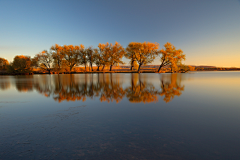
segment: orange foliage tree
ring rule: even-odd
[[[101,44],[100,42],[98,46],[100,54],[102,62],[101,62],[103,67],[102,68],[102,72],[104,70],[105,66],[109,65],[110,51],[109,43],[108,42],[105,44]]]
[[[152,62],[155,58],[158,52],[159,45],[158,43],[144,42],[143,43],[139,42],[130,42],[128,46],[126,50],[127,50],[127,54],[125,55],[126,57],[131,59],[131,67],[132,69],[135,60],[137,61],[139,65],[138,70],[139,72],[142,65],[145,65]]]
[[[50,74],[50,72],[52,69],[52,65],[53,59],[52,52],[50,51],[45,50],[41,52],[42,53],[36,54],[37,55],[33,58],[38,62],[38,66],[43,69],[48,71]]]
[[[112,66],[119,64],[125,64],[122,60],[123,56],[130,59],[131,69],[132,70],[134,66],[138,68],[138,71],[140,71],[141,66],[150,63],[155,59],[156,55],[161,55],[160,58],[162,63],[159,67],[158,72],[160,71],[163,66],[169,65],[172,69],[177,70],[182,60],[185,60],[185,56],[180,49],[176,50],[172,44],[168,42],[164,45],[166,50],[163,49],[159,51],[159,44],[155,42],[156,43],[146,42],[130,42],[125,50],[117,41],[114,45],[108,42],[104,44],[99,43],[98,48],[99,49],[90,47],[85,50],[83,45],[78,46],[68,45],[60,46],[56,44],[52,46],[49,52],[45,50],[41,53],[36,55],[34,59],[39,61],[41,67],[49,71],[56,68],[60,73],[60,70],[64,68],[66,71],[67,69],[71,72],[74,66],[79,65],[84,65],[86,72],[86,67],[89,62],[89,70],[93,71],[92,63],[95,63],[97,67],[97,72],[102,65],[102,72],[106,66],[110,66],[110,71],[112,71]]]
[[[62,53],[62,46],[60,46],[57,44],[55,44],[55,45],[51,47],[52,52],[53,64],[54,68],[56,68],[58,72],[59,73],[63,66],[63,61],[64,55]]]
[[[32,71],[32,62],[30,56],[26,56],[20,55],[19,56],[15,56],[14,59],[13,64],[12,62],[11,69],[12,67],[11,71],[15,73],[28,73]]]
[[[158,72],[160,71],[163,66],[165,66],[170,65],[172,69],[177,70],[178,66],[179,65],[180,65],[182,60],[185,60],[185,55],[184,55],[182,50],[180,49],[176,50],[176,48],[170,43],[168,42],[164,45],[165,49],[162,49],[159,51],[161,64],[159,67]]]
[[[8,60],[5,59],[0,57],[0,69],[5,70],[7,69],[7,67],[9,64]]]
[[[113,45],[110,43],[109,47],[108,45],[110,52],[107,52],[111,55],[109,55],[109,59],[110,71],[112,70],[112,66],[118,64],[124,64],[123,60],[122,62],[122,58],[125,54],[125,51],[123,47],[117,42],[116,41],[114,45]]]
[[[136,55],[138,50],[137,45],[134,45],[137,43],[133,42],[130,42],[132,43],[129,43],[126,49],[126,52],[125,57],[128,59],[130,59],[130,63],[131,67],[130,70],[133,70],[134,64],[136,61]]]
[[[90,72],[90,67],[93,72],[93,68],[92,65],[94,61],[94,49],[91,47],[90,47],[86,49],[86,54],[87,62],[89,62],[89,70]]]
[[[97,71],[99,71],[100,66],[103,65],[103,61],[100,50],[96,49],[94,49],[93,61],[96,65],[97,67]]]
[[[64,59],[66,63],[66,65],[69,67],[70,73],[72,69],[75,65],[82,63],[81,62],[79,59],[79,56],[82,54],[80,54],[84,48],[84,46],[82,45],[78,46],[68,45],[64,45],[62,51],[63,56],[64,54]]]

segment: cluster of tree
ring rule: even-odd
[[[30,73],[32,71],[33,61],[30,56],[26,56],[20,55],[19,56],[15,56],[13,62],[9,64],[7,68],[8,72],[13,73]]]
[[[191,71],[195,71],[196,70],[194,66],[186,65],[180,65],[179,68],[179,70],[184,72]]]
[[[9,65],[9,62],[5,59],[0,57],[0,70],[6,70],[8,65]]]
[[[84,101],[88,98],[98,97],[101,102],[110,102],[114,101],[117,103],[121,101],[125,96],[131,103],[144,103],[157,102],[159,96],[163,96],[163,99],[166,103],[170,101],[176,96],[180,96],[185,87],[181,85],[181,78],[179,74],[163,75],[159,80],[159,86],[155,87],[152,83],[147,81],[142,77],[138,74],[131,74],[131,79],[129,87],[123,88],[124,85],[121,82],[118,77],[113,77],[112,74],[98,74],[98,78],[93,78],[93,75],[87,75],[89,74],[82,75],[84,79],[80,81],[73,75],[64,75],[46,76],[44,75],[33,80],[32,81],[33,76],[22,77],[22,76],[14,78],[16,85],[16,90],[23,92],[36,90],[41,94],[47,97],[53,97],[54,100],[59,102],[66,101]],[[10,87],[10,81],[4,81],[3,81],[2,85],[0,81],[0,89],[6,89]],[[21,82],[23,77],[26,83],[19,83],[20,80]],[[9,84],[4,83],[9,82]]]
[[[166,48],[159,50],[159,43],[143,42],[133,42],[129,43],[126,49],[117,42],[114,44],[109,43],[103,44],[99,43],[98,48],[94,48],[90,47],[86,48],[82,44],[78,46],[68,45],[61,46],[57,44],[51,47],[49,51],[45,50],[38,54],[32,59],[28,56],[15,56],[13,63],[10,64],[9,70],[10,72],[25,73],[31,72],[31,67],[39,67],[49,72],[54,71],[58,72],[67,71],[71,72],[74,66],[85,66],[85,72],[88,65],[89,67],[89,71],[93,71],[93,65],[97,66],[97,71],[101,69],[104,70],[105,66],[109,66],[111,72],[113,66],[119,64],[124,64],[122,58],[124,57],[130,60],[131,70],[137,66],[137,69],[139,72],[142,65],[146,65],[152,62],[156,57],[160,57],[160,65],[158,69],[158,73],[163,66],[171,66],[173,72],[179,69],[178,67],[185,58],[183,51],[179,49],[177,50],[171,43],[167,42],[164,46]]]

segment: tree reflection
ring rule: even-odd
[[[5,90],[9,89],[11,85],[10,82],[10,78],[7,76],[3,77],[1,77],[0,82],[0,90]]]
[[[125,95],[125,91],[122,87],[122,85],[118,82],[120,81],[113,81],[112,75],[111,73],[109,77],[108,73],[106,76],[103,76],[103,81],[101,83],[102,88],[101,93],[100,100],[101,102],[105,101],[109,102],[116,101],[116,103],[120,102],[123,98]]]
[[[126,91],[126,96],[130,102],[137,103],[143,102],[144,103],[157,102],[158,100],[157,93],[158,93],[154,86],[150,83],[145,82],[147,81],[142,81],[141,79],[141,75],[136,73],[135,74],[131,74],[131,87],[127,88]]]
[[[19,92],[28,92],[33,91],[33,76],[16,76],[15,78],[15,82],[16,88]]]
[[[184,86],[181,85],[181,77],[180,75],[182,74],[171,74],[170,81],[168,78],[170,77],[164,76],[162,77],[160,81],[161,81],[161,87],[162,91],[158,93],[160,94],[159,95],[164,97],[163,101],[164,100],[167,103],[171,101],[175,96],[180,96],[184,90]]]
[[[53,94],[54,100],[58,101],[59,102],[66,100],[67,101],[73,101],[80,100],[85,101],[86,99],[86,95],[85,91],[87,87],[86,88],[87,83],[86,83],[83,85],[77,83],[73,75],[71,73],[70,75],[66,75],[65,74],[64,79],[60,79],[59,76],[59,75],[54,78],[55,82],[55,89]]]
[[[34,85],[35,90],[36,90],[41,94],[42,94],[46,97],[50,97],[51,93],[52,95],[53,89],[51,83],[51,77],[48,75],[43,75],[38,77],[37,77],[34,82],[35,82]]]
[[[93,99],[98,98],[102,102],[114,102],[118,103],[125,97],[132,103],[149,103],[158,101],[159,96],[162,96],[164,101],[167,103],[174,99],[175,96],[180,96],[184,90],[184,86],[181,85],[181,74],[161,74],[157,84],[149,78],[145,78],[145,74],[131,73],[130,83],[124,83],[122,78],[120,74],[111,74],[87,74],[75,75],[71,74],[65,75],[53,75],[29,76],[24,77],[20,76],[15,78],[15,85],[18,91],[31,91],[34,89],[39,93],[47,97],[52,97],[55,101],[59,102],[68,101],[86,101],[87,98]],[[1,90],[11,85],[9,81],[0,81]],[[9,82],[9,84],[5,84],[5,82]]]

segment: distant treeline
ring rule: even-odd
[[[206,67],[194,67],[196,71],[239,71],[240,69],[240,68],[232,67],[228,68],[224,67],[208,67],[210,68]]]
[[[6,59],[0,57],[0,64],[1,70],[6,70],[6,72],[15,74],[28,73],[32,73],[34,69],[39,68],[49,73],[54,72],[58,73],[65,72],[73,72],[73,68],[76,67],[83,66],[82,71],[87,71],[87,65],[89,73],[95,70],[93,68],[97,69],[94,71],[103,71],[107,67],[111,72],[113,66],[124,64],[122,58],[124,57],[130,60],[130,70],[133,71],[134,67],[140,73],[141,66],[149,64],[157,57],[160,59],[159,66],[154,72],[161,72],[161,69],[167,66],[171,69],[171,72],[173,72],[193,70],[187,66],[182,65],[182,61],[186,59],[181,49],[176,49],[172,44],[168,42],[165,44],[163,49],[159,49],[159,44],[150,42],[130,42],[126,48],[122,47],[117,41],[115,44],[108,43],[104,44],[99,43],[98,48],[90,47],[86,48],[81,43],[79,46],[67,45],[59,46],[61,45],[56,44],[51,47],[50,50],[45,50],[37,54],[32,58],[29,56],[25,56],[21,55],[15,56],[13,62],[9,63]]]

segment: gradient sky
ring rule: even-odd
[[[55,44],[63,45],[68,44],[77,45],[82,44],[86,47],[90,46],[97,47],[99,43],[104,43],[108,42],[113,43],[116,41],[126,47],[129,42],[142,42],[146,41],[160,43],[161,49],[166,42],[170,42],[178,49],[182,49],[186,57],[185,65],[210,65],[222,67],[240,67],[240,0],[117,0],[83,0],[79,1],[75,0],[41,0],[37,1],[15,0],[0,0],[0,57],[6,58],[11,62],[16,55],[28,55],[32,57],[43,50],[48,49]],[[153,64],[159,64],[159,60],[155,60]]]

